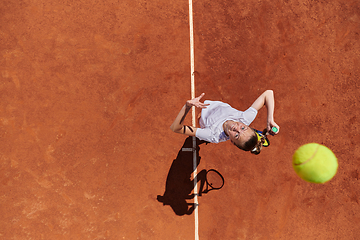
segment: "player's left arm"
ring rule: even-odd
[[[205,108],[210,104],[205,104],[200,102],[200,100],[204,95],[204,93],[198,97],[191,100],[188,100],[184,106],[182,108],[175,119],[170,128],[173,132],[183,134],[190,136],[195,136],[197,129],[196,127],[188,126],[183,124],[183,120],[184,121],[186,116],[190,110],[193,106],[201,108]]]
[[[185,104],[182,108],[174,121],[170,127],[171,130],[176,133],[184,134],[190,136],[195,136],[195,135],[197,128],[195,127],[187,126],[183,124],[183,120],[184,121],[186,116],[192,107]]]
[[[259,96],[252,105],[251,107],[255,108],[258,112],[263,106],[266,106],[267,110],[267,130],[270,131],[272,127],[275,127],[279,130],[275,133],[277,134],[279,132],[280,128],[275,122],[274,119],[274,109],[275,105],[274,92],[271,90],[267,90]]]

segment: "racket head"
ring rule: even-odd
[[[264,147],[268,147],[270,144],[270,142],[266,136],[266,134],[265,133],[258,130],[254,129],[257,136],[259,142],[260,141],[262,136],[265,140],[265,141],[262,146]]]
[[[221,189],[224,185],[224,179],[223,177],[217,170],[213,169],[209,169],[206,173],[206,180],[207,186],[211,188],[212,189]]]

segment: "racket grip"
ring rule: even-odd
[[[266,135],[275,135],[278,131],[279,130],[275,127],[271,127],[273,128],[269,131],[266,129],[264,129],[263,134]]]
[[[271,132],[275,133],[275,135],[278,131],[279,130],[275,127],[272,127]]]

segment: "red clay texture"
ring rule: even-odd
[[[173,133],[169,128],[181,108],[190,97],[190,64],[189,13],[187,1],[99,0],[24,0],[0,2],[0,239],[8,240],[53,239],[156,239],[195,239],[194,206],[199,214],[199,239],[358,239],[360,235],[360,148],[359,107],[360,81],[360,3],[356,0],[313,1],[307,0],[238,0],[202,0],[194,2],[195,74],[196,96],[205,91],[205,99],[225,101],[239,110],[245,110],[267,88],[275,91],[275,120],[281,128],[277,136],[269,137],[271,145],[256,156],[238,149],[230,143],[199,145],[197,170],[217,169],[225,179],[224,188],[201,194],[198,207],[192,204],[192,155],[181,152],[187,136]],[[292,154],[300,145],[315,141],[332,149],[339,161],[338,174],[326,184],[310,184],[300,179],[292,168]],[[266,108],[259,112],[251,127],[261,130],[266,127]],[[170,196],[165,203],[161,196]],[[185,122],[191,123],[190,113]]]

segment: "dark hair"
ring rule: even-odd
[[[246,142],[242,145],[234,143],[239,149],[246,151],[251,151],[252,154],[258,155],[260,152],[262,148],[262,146],[265,141],[265,140],[262,136],[260,141],[258,141],[258,137],[254,129],[252,129],[254,132],[253,136]]]

